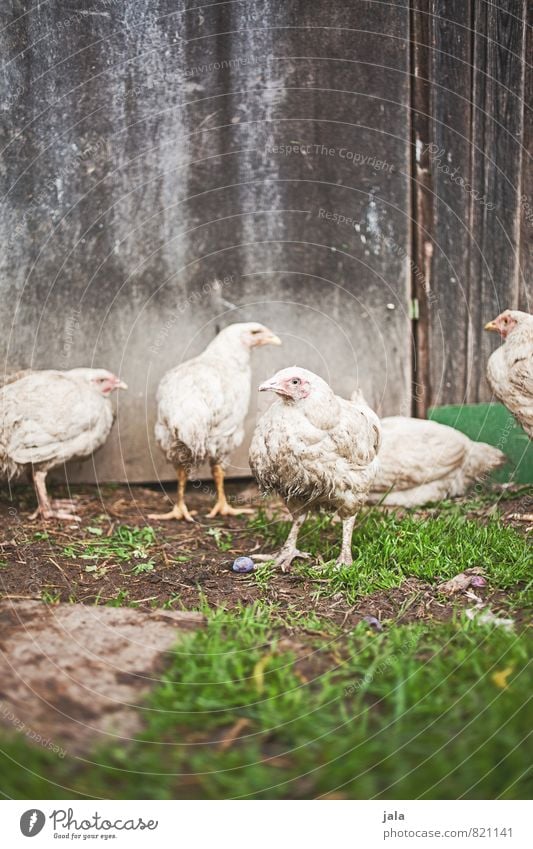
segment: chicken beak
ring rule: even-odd
[[[127,390],[128,388],[127,384],[123,381],[121,380],[119,380],[116,385],[117,390],[118,389],[122,389]]]
[[[496,325],[495,321],[490,321],[484,326],[484,330],[489,331],[497,331],[498,329],[497,325]]]
[[[274,334],[270,334],[265,340],[266,344],[270,344],[278,346],[282,345],[282,341],[281,340],[278,336]]]
[[[275,391],[277,388],[277,384],[275,380],[271,379],[262,383],[258,388],[258,392],[269,391]]]

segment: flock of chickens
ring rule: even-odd
[[[285,571],[296,557],[306,557],[296,547],[298,532],[308,512],[322,507],[337,512],[343,523],[339,566],[352,564],[352,535],[357,511],[365,502],[412,507],[463,493],[469,484],[505,462],[504,453],[489,445],[474,442],[452,428],[429,421],[397,417],[380,420],[357,391],[349,401],[336,395],[325,381],[312,372],[295,366],[281,370],[258,389],[275,393],[277,399],[257,423],[250,450],[250,465],[262,491],[280,494],[294,519],[291,530],[276,562]],[[192,467],[209,460],[218,496],[209,518],[252,511],[229,505],[224,488],[224,466],[231,453],[242,443],[251,390],[251,351],[258,346],[282,344],[279,338],[260,323],[238,323],[223,329],[201,354],[166,373],[158,388],[156,439],[178,476],[177,500],[171,512],[149,518],[194,521],[185,501],[186,482]],[[106,370],[80,368],[67,371],[23,371],[8,378],[0,389],[0,474],[10,479],[27,468],[32,472],[38,504],[36,514],[45,519],[76,520],[73,502],[50,500],[46,487],[47,471],[72,459],[87,457],[104,444],[112,428],[113,414],[109,397],[115,389],[128,387],[117,377]],[[487,375],[494,393],[533,438],[533,315],[507,309],[484,329],[498,331],[504,342],[489,359]]]

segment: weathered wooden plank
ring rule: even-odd
[[[410,408],[408,139],[409,135],[408,10],[405,3],[336,2],[334,19],[324,20],[324,4],[318,0],[271,0],[259,3],[190,4],[180,0],[97,0],[64,4],[56,0],[38,5],[16,21],[26,3],[8,2],[12,23],[3,33],[9,60],[3,83],[22,87],[16,99],[3,114],[3,202],[0,235],[8,244],[0,259],[0,316],[4,330],[0,350],[3,369],[100,364],[120,372],[131,388],[120,399],[119,418],[109,443],[96,459],[70,471],[72,479],[150,479],[173,476],[153,443],[154,391],[163,371],[200,350],[222,324],[257,316],[283,334],[286,347],[256,356],[255,383],[280,366],[297,361],[322,373],[343,393],[358,383],[384,414]],[[247,472],[246,445],[231,468],[233,474]]]
[[[470,247],[470,220],[471,195],[457,180],[470,181],[472,61],[472,11],[469,3],[433,1],[429,5],[428,27],[430,31],[428,64],[430,77],[429,112],[431,117],[430,134],[419,140],[420,167],[429,183],[427,205],[431,211],[417,224],[424,229],[424,241],[417,260],[418,266],[426,276],[425,290],[420,297],[421,303],[425,302],[429,337],[427,345],[430,352],[429,387],[426,397],[432,404],[462,400],[466,381],[466,325],[469,293],[468,258]],[[421,310],[421,322],[426,319]]]
[[[494,340],[482,331],[486,321],[508,307],[517,307],[519,300],[519,232],[524,103],[526,3],[521,0],[508,0],[506,4],[494,5],[486,3],[476,4],[474,58],[475,62],[472,149],[473,162],[472,185],[487,202],[473,202],[471,219],[472,243],[470,254],[470,320],[468,324],[468,381],[466,395],[468,401],[488,400],[491,394],[485,377],[486,363],[494,347]]]
[[[520,197],[520,258],[519,281],[519,301],[518,305],[520,309],[533,313],[533,169],[532,165],[533,151],[533,5],[529,3],[527,7],[528,17],[528,27],[526,33],[524,96],[524,123],[522,149],[522,183]]]
[[[425,9],[421,9],[421,4],[414,3],[411,10],[411,96],[412,148],[411,157],[412,179],[412,252],[411,291],[413,309],[412,360],[413,383],[415,390],[413,394],[413,414],[423,416],[428,405],[428,394],[430,387],[430,370],[429,347],[430,340],[429,299],[431,263],[429,255],[432,248],[430,240],[433,229],[433,194],[431,186],[431,172],[429,166],[429,148],[433,133],[430,108],[431,96],[430,47],[431,43],[432,19]]]
[[[431,32],[422,45],[421,53],[427,52],[431,84],[426,95],[431,122],[426,121],[426,137],[419,138],[419,176],[422,182],[424,204],[418,211],[418,232],[430,231],[425,239],[419,239],[417,263],[425,273],[424,260],[429,255],[429,278],[424,284],[427,312],[421,311],[421,325],[427,324],[429,359],[429,400],[433,405],[482,401],[491,396],[485,378],[486,362],[494,343],[482,331],[488,316],[518,303],[519,251],[519,193],[522,174],[525,50],[525,3],[517,1],[498,6],[484,3],[437,2],[419,3],[414,13]],[[424,23],[429,11],[431,23]]]

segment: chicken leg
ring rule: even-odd
[[[276,557],[268,555],[252,555],[252,560],[265,561],[274,559],[276,567],[280,568],[284,572],[290,571],[292,561],[299,558],[304,559],[309,559],[310,555],[297,549],[296,544],[299,531],[306,518],[307,513],[303,513],[294,520],[285,543]]]
[[[353,564],[352,547],[352,538],[355,521],[356,516],[353,516],[343,520],[341,551],[336,563],[336,567],[348,566]]]
[[[165,521],[175,519],[190,522],[194,521],[193,517],[197,511],[189,511],[185,503],[185,491],[188,474],[186,466],[178,466],[176,470],[177,478],[177,499],[175,504],[171,511],[163,514],[149,514],[147,518]]]
[[[218,515],[223,516],[235,516],[243,514],[254,514],[253,510],[249,508],[234,508],[228,503],[225,492],[224,485],[224,472],[222,467],[218,464],[213,464],[211,468],[213,479],[215,483],[217,494],[217,500],[212,510],[207,514],[208,518],[213,518]]]
[[[33,481],[38,503],[37,510],[30,517],[32,520],[40,516],[44,519],[57,519],[69,521],[81,521],[80,517],[75,515],[73,502],[69,500],[58,500],[50,501],[47,491],[46,484],[46,479],[47,471],[33,469]]]

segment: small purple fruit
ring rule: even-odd
[[[368,615],[363,617],[363,621],[367,622],[370,626],[374,628],[378,631],[382,631],[383,627],[381,623],[377,618],[373,616]]]
[[[486,586],[487,582],[486,579],[481,576],[474,576],[471,578],[470,585],[473,587],[482,587]]]
[[[237,573],[248,573],[254,570],[255,566],[254,561],[250,557],[242,556],[235,559],[232,566],[233,571]]]

